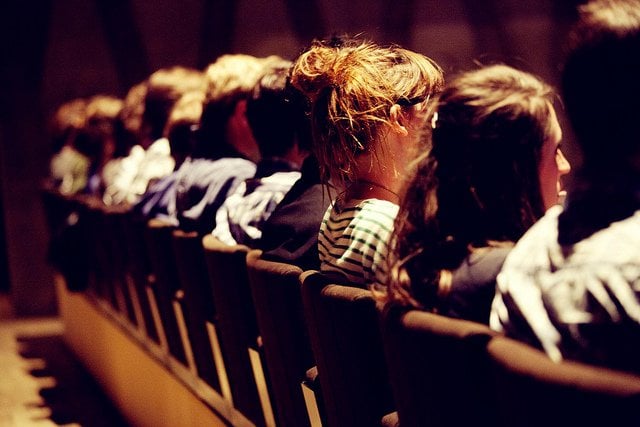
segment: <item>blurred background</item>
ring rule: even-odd
[[[557,87],[566,33],[575,16],[579,0],[182,0],[4,0],[0,6],[0,90],[0,296],[5,294],[16,316],[43,316],[56,314],[56,303],[51,271],[46,262],[48,234],[38,191],[41,180],[48,174],[48,160],[52,152],[47,132],[47,121],[58,105],[71,99],[102,93],[123,97],[129,88],[160,68],[178,64],[203,69],[223,53],[246,53],[261,57],[275,53],[292,60],[313,38],[339,33],[359,34],[380,43],[396,43],[429,56],[441,64],[447,76],[485,64],[502,62],[536,74]],[[560,107],[559,115],[565,132],[565,152],[575,167],[579,161]]]

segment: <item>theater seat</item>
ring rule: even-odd
[[[385,352],[400,422],[402,426],[447,426],[496,425],[497,413],[486,349],[487,342],[496,334],[486,325],[447,317],[419,310],[402,307],[389,308],[379,304],[379,309]]]
[[[305,324],[299,278],[302,273],[301,269],[294,265],[262,259],[260,250],[251,250],[247,256],[247,267],[252,294],[255,305],[257,320],[264,350],[266,363],[270,374],[274,398],[278,416],[278,425],[284,427],[310,426],[310,415],[307,411],[301,385],[305,379],[307,370],[315,364]]]
[[[222,351],[231,389],[233,405],[257,426],[275,425],[269,392],[268,374],[262,364],[262,354],[254,306],[249,284],[246,265],[246,258],[249,248],[243,245],[226,245],[212,235],[207,235],[202,239],[212,292],[212,299],[217,313]]]
[[[213,336],[209,331],[216,331],[215,325],[217,321],[214,308],[210,281],[205,261],[202,243],[202,237],[195,232],[185,232],[181,230],[174,230],[172,234],[172,241],[180,287],[184,292],[183,303],[193,355],[198,377],[208,385],[226,398],[230,397],[229,387],[226,373],[219,349],[217,335]]]
[[[640,376],[586,364],[568,361],[556,363],[547,357],[545,353],[524,343],[505,337],[496,337],[489,342],[488,351],[495,376],[499,407],[505,425],[517,427],[550,426],[640,426]]]
[[[180,302],[180,288],[172,245],[172,233],[175,227],[158,219],[151,219],[147,224],[145,231],[145,242],[152,273],[153,288],[169,353],[176,361],[194,371],[189,340],[181,326],[183,319]]]
[[[330,427],[352,427],[381,425],[384,416],[394,411],[394,407],[384,357],[375,303],[370,291],[337,283],[322,273],[315,271],[307,271],[301,275],[303,303],[311,342],[316,361],[327,421]]]

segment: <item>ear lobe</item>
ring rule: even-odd
[[[396,132],[402,136],[407,136],[408,132],[407,128],[403,125],[405,118],[402,113],[402,108],[398,104],[394,104],[390,110],[390,118],[391,128]]]

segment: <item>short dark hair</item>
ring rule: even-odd
[[[257,83],[269,68],[286,60],[276,55],[260,58],[243,54],[226,54],[221,56],[208,66],[205,72],[206,84],[205,98],[194,156],[198,157],[214,159],[225,157],[234,157],[238,155],[237,150],[227,141],[226,128],[229,119],[232,115],[238,102],[250,98]]]
[[[636,0],[596,0],[580,7],[580,17],[571,33],[568,53],[562,74],[562,92],[568,116],[576,135],[577,141],[583,152],[585,169],[607,168],[612,164],[622,163],[631,156],[637,155],[640,147],[640,77],[640,2]]]
[[[246,113],[248,121],[259,148],[262,157],[283,157],[295,144],[299,140],[301,127],[304,127],[305,116],[305,98],[294,88],[289,83],[289,67],[280,67],[264,75],[260,80],[255,89],[252,97],[248,100]],[[307,145],[305,140],[302,145]]]
[[[173,67],[163,68],[158,70],[151,75],[148,80],[148,86],[144,104],[143,123],[147,123],[150,140],[155,140],[162,137],[163,131],[167,120],[171,110],[176,101],[185,93],[195,90],[200,90],[204,89],[205,80],[203,72],[198,70],[182,66],[171,66]]]

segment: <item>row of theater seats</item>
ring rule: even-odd
[[[386,309],[376,304],[369,291],[336,283],[318,271],[302,271],[296,266],[262,259],[260,251],[243,246],[226,246],[211,236],[202,237],[177,230],[161,221],[137,222],[127,210],[107,208],[88,199],[64,197],[46,190],[43,198],[58,251],[67,251],[62,258],[51,253],[71,289],[82,290],[115,311],[172,366],[182,366],[195,380],[194,385],[208,387],[245,417],[229,423],[263,426],[441,426],[640,425],[640,377],[574,362],[552,363],[542,352],[493,332],[484,325],[404,308]],[[76,232],[55,233],[61,222]]]

